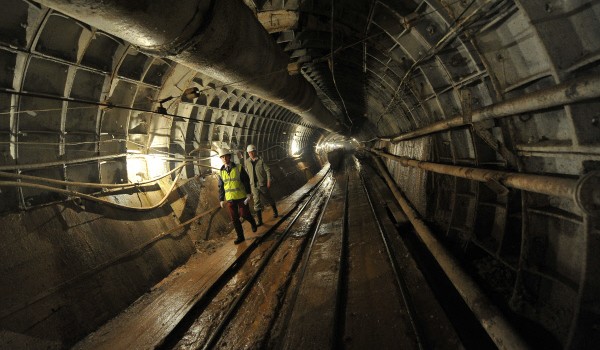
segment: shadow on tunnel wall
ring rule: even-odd
[[[332,170],[335,172],[343,171],[344,161],[346,155],[354,152],[343,150],[345,149],[337,149],[327,153],[327,159],[330,164]]]
[[[272,186],[270,190],[274,199],[278,201],[294,192],[301,187],[321,169],[323,164],[321,164],[314,154],[303,153],[301,157],[290,157],[268,164],[270,168],[272,179]]]

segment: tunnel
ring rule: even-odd
[[[0,349],[368,349],[597,349],[600,340],[600,0],[2,0],[0,24]],[[218,197],[224,149],[235,164],[248,164],[250,144],[270,170],[269,191],[279,209],[279,216],[266,204],[259,228],[241,218],[245,241],[234,245],[234,223]],[[248,207],[257,216],[256,197]]]

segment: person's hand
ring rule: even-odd
[[[269,179],[267,182],[267,188],[270,189],[271,185],[271,183]]]
[[[244,203],[246,206],[249,202],[251,198],[251,196],[249,193],[246,197],[245,201],[244,199]]]
[[[224,201],[220,201],[220,204],[221,208],[224,208],[224,204],[225,202]]]

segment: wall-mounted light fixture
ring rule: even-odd
[[[200,90],[196,87],[192,87],[183,91],[182,95],[178,98],[183,102],[191,103],[196,98],[200,97]],[[158,100],[159,105],[156,110],[155,113],[163,114],[167,114],[167,109],[163,105],[163,103],[167,102],[177,97],[175,96],[170,96],[165,98]]]
[[[200,95],[200,90],[196,87],[192,87],[183,91],[182,95],[181,96],[181,101],[184,102],[193,102],[194,99],[199,97]]]

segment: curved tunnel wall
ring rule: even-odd
[[[335,2],[335,43],[350,44],[366,37],[367,46],[355,45],[326,62],[310,55],[330,51],[328,36],[323,44],[320,35],[333,27],[326,19],[333,13],[327,2],[263,2],[261,10],[296,9],[309,18],[293,31],[271,34],[297,64],[305,64],[302,74],[309,79],[326,106],[343,121],[346,108],[357,127],[352,132],[361,141],[383,147],[395,155],[443,163],[576,178],[599,168],[599,102],[591,100],[478,123],[394,144],[383,140],[516,96],[522,96],[580,76],[597,74],[600,46],[599,4],[593,1],[409,1]],[[248,142],[256,144],[270,162],[288,158],[293,149],[311,153],[316,142],[338,137],[315,128],[287,109],[171,61],[140,52],[131,44],[40,5],[20,0],[9,0],[0,16],[0,61],[5,68],[0,76],[0,128],[1,170],[54,179],[109,184],[146,179],[174,168],[190,155],[198,162],[186,166],[181,179],[209,173],[211,149],[223,145],[243,149]],[[585,213],[571,200],[519,190],[499,191],[495,186],[407,167],[387,159],[388,168],[413,205],[437,229],[440,238],[464,258],[507,312],[529,321],[561,346],[577,348],[584,337],[593,333],[598,279],[594,274],[598,219]],[[29,316],[40,311],[36,295],[60,285],[88,267],[110,261],[111,256],[89,254],[86,246],[119,245],[125,250],[136,246],[136,238],[122,239],[135,222],[155,232],[176,223],[168,208],[128,221],[114,220],[110,240],[103,240],[95,207],[73,205],[59,216],[65,196],[47,190],[2,186],[0,205],[9,228],[2,239],[3,252],[16,268],[5,280],[21,284],[43,259],[28,260],[39,241],[30,235],[49,223],[59,232],[81,232],[68,242],[56,241],[56,257],[61,275],[37,281],[30,294],[15,295],[10,284],[3,284],[4,305],[21,305],[19,312],[0,314],[1,323],[18,333],[31,327]],[[130,299],[191,254],[193,246],[186,240],[155,247],[148,254],[158,254],[159,260],[144,258],[142,275],[124,292]],[[76,323],[79,316],[62,317],[49,302],[38,315],[51,315],[34,333],[44,327],[59,318]],[[157,200],[170,188],[167,180],[141,197],[144,204]],[[136,206],[141,200],[130,192],[109,197]],[[183,91],[195,86],[200,95],[181,99]],[[59,187],[90,193],[95,190],[63,185]],[[66,267],[71,255],[82,264]],[[28,219],[42,209],[41,222]],[[162,99],[166,112],[155,113]],[[153,154],[138,161],[135,157]]]
[[[166,57],[213,77],[227,84],[234,84],[242,89],[251,90],[257,95],[280,104],[301,115],[312,124],[333,132],[343,131],[336,119],[321,103],[311,86],[301,77],[288,74],[287,57],[283,54],[254,17],[252,13],[240,0],[207,1],[183,1],[172,7],[171,1],[155,1],[135,3],[112,1],[98,3],[94,1],[51,1],[45,0],[41,3],[68,14],[77,19],[93,25],[120,38],[131,42],[141,50],[157,56]]]
[[[291,111],[170,61],[142,53],[130,44],[42,6],[19,0],[8,2],[0,21],[1,102],[0,171],[60,181],[111,184],[145,181],[180,166],[185,159],[194,161],[186,165],[166,206],[143,213],[111,208],[101,203],[70,200],[71,196],[54,192],[50,189],[1,185],[0,200],[2,231],[0,257],[3,262],[0,307],[1,347],[34,342],[50,347],[61,347],[72,343],[112,317],[195,253],[194,242],[226,230],[227,221],[222,213],[216,213],[216,183],[211,174],[211,157],[217,147],[226,146],[243,153],[247,144],[254,143],[264,158],[272,164],[275,177],[288,185],[275,191],[275,195],[284,196],[318,169],[310,154],[298,159],[289,158],[292,147],[305,152],[323,133]],[[52,184],[28,180],[37,184],[99,196],[109,201],[134,208],[158,203],[172,186],[168,177],[140,191],[106,192],[102,189],[58,183]],[[212,211],[190,227],[169,234],[170,229],[204,211]],[[181,97],[184,89],[196,87],[200,93],[187,99]],[[161,101],[166,111],[156,113]]]

